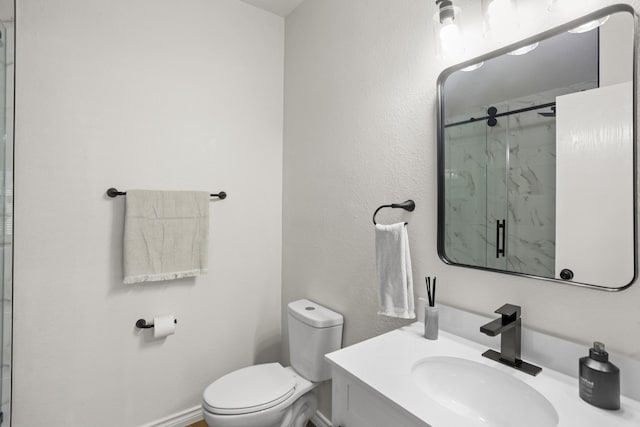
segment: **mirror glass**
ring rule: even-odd
[[[450,264],[546,279],[607,290],[625,289],[636,277],[635,200],[635,164],[634,65],[635,15],[630,6],[618,5],[609,7],[540,35],[445,70],[439,78],[438,181],[438,251],[441,258]]]

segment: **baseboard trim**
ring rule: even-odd
[[[202,411],[202,407],[199,405],[189,409],[169,416],[164,418],[142,426],[140,427],[184,427],[202,420],[203,418]]]
[[[320,412],[316,410],[316,412],[311,418],[311,422],[317,427],[332,427],[332,422]]]
[[[197,406],[192,408],[150,423],[146,424],[140,427],[186,427],[203,419],[201,406]],[[318,411],[311,417],[310,421],[317,427],[332,427],[331,421],[319,411]]]

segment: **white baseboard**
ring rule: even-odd
[[[317,412],[311,417],[311,422],[317,427],[332,427],[332,422],[321,413],[319,411],[315,411]]]
[[[201,405],[192,408],[150,423],[146,424],[140,427],[184,427],[197,422],[203,420]],[[311,417],[310,421],[317,427],[332,427],[331,421],[321,413],[318,411]]]
[[[199,405],[189,409],[169,416],[140,427],[184,427],[197,422],[203,420],[202,407]]]

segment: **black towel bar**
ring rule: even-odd
[[[109,188],[106,193],[108,196],[114,198],[118,196],[122,196],[126,195],[126,192],[121,192],[119,191],[115,188]],[[222,200],[226,198],[227,197],[227,193],[223,191],[220,192],[216,194],[210,194],[210,197],[216,197]]]

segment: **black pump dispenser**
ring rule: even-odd
[[[594,342],[593,348],[589,349],[589,356],[581,358],[579,362],[579,394],[582,399],[595,406],[605,409],[615,410],[620,408],[620,372],[618,368],[610,362],[608,354],[605,350],[605,345],[599,342]]]

